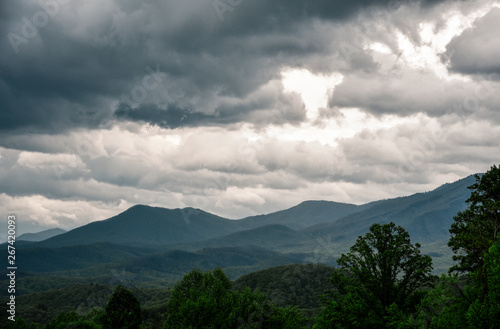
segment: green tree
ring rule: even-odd
[[[418,328],[447,329],[452,328],[456,329],[467,328],[467,323],[466,314],[470,304],[465,296],[463,287],[464,283],[464,279],[456,276],[446,275],[442,274],[439,283],[435,288],[428,292],[421,302],[416,315],[412,322],[413,327]]]
[[[287,307],[276,307],[268,318],[263,322],[263,327],[269,329],[286,329],[305,328],[308,322],[308,318],[302,315],[299,310],[297,306],[289,306]]]
[[[69,311],[71,312],[64,313],[60,313],[57,317],[57,318],[51,320],[44,328],[45,329],[63,329],[68,327],[73,326],[78,322],[79,318],[78,314],[74,311]]]
[[[475,175],[476,182],[468,188],[472,190],[470,197],[466,201],[469,205],[465,211],[458,212],[450,229],[451,237],[448,244],[452,249],[455,254],[452,258],[459,263],[450,268],[450,272],[456,271],[461,272],[471,272],[478,271],[479,280],[485,280],[482,269],[483,265],[483,257],[497,239],[500,232],[500,168],[493,165],[490,170],[483,175]]]
[[[467,322],[470,328],[498,328],[498,322],[492,322],[491,318],[493,315],[500,316],[497,306],[500,292],[498,267],[496,261],[499,255],[497,246],[500,229],[500,167],[493,165],[483,176],[475,175],[476,182],[468,188],[472,190],[470,197],[466,201],[469,207],[462,212],[458,212],[450,229],[451,237],[448,244],[455,254],[452,258],[459,263],[450,268],[450,272],[464,272],[470,276],[469,284],[464,293],[465,299],[469,306],[467,313]]]
[[[392,222],[388,224],[373,224],[366,235],[358,238],[348,254],[343,254],[336,262],[342,267],[334,272],[330,280],[335,288],[322,298],[326,306],[319,315],[314,328],[390,328],[404,327],[402,321],[406,321],[408,314],[414,311],[423,295],[421,288],[432,285],[434,278],[431,274],[432,268],[432,260],[429,256],[420,254],[420,244],[412,245],[408,231]]]
[[[103,327],[107,329],[114,329],[118,328],[125,329],[139,329],[142,322],[141,308],[140,304],[136,297],[131,292],[121,285],[118,285],[115,289],[108,303],[105,308],[105,312],[102,318]]]
[[[16,320],[14,321],[10,321],[5,325],[1,328],[8,329],[42,329],[43,327],[44,326],[28,322],[22,318],[16,316]]]
[[[436,289],[430,292],[420,305],[419,312],[415,322],[421,328],[500,328],[500,251],[498,237],[500,230],[500,168],[493,165],[490,170],[483,175],[475,175],[476,182],[468,188],[472,190],[470,196],[466,201],[469,207],[462,212],[458,212],[450,229],[451,237],[448,244],[455,254],[453,258],[459,263],[450,268],[450,273],[463,273],[463,277],[446,277]],[[456,281],[465,279],[465,288],[456,289]]]
[[[295,329],[302,328],[308,319],[303,317],[296,308],[279,308],[270,302],[266,295],[258,292],[253,292],[247,287],[240,292],[231,291],[232,284],[221,268],[217,268],[212,271],[202,272],[196,268],[184,276],[182,280],[175,285],[167,305],[167,319],[162,327],[170,329],[205,328],[209,329],[252,328],[280,328]]]
[[[230,315],[230,305],[232,301],[230,295],[231,283],[229,279],[220,268],[216,268],[213,272],[205,272],[195,269],[185,275],[181,281],[175,285],[167,305],[168,313],[167,320],[163,328],[226,328],[226,320]]]
[[[468,294],[477,296],[470,306],[466,314],[468,324],[470,328],[481,329],[492,328],[500,328],[500,243],[498,240],[484,256],[484,273],[486,277],[487,290],[485,295],[483,295],[483,290],[481,286],[481,282],[478,283],[475,279],[476,272],[472,274],[473,279],[473,283]]]

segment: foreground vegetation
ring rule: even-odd
[[[300,273],[330,273],[323,283],[331,286],[316,300],[321,302],[321,308],[315,319],[308,319],[303,310],[319,306],[303,296],[309,296],[314,291],[309,280],[298,281],[295,285],[287,282],[289,290],[297,297],[276,296],[276,290],[286,278],[275,273],[287,273],[286,269],[268,271],[265,275],[244,278],[234,285],[220,268],[204,272],[195,269],[191,271],[171,289],[162,293],[161,302],[152,306],[139,302],[141,291],[134,292],[121,286],[115,288],[104,307],[98,306],[84,313],[71,310],[60,314],[45,324],[30,323],[20,318],[5,325],[6,328],[259,328],[378,328],[500,328],[500,242],[497,237],[500,232],[500,168],[493,166],[485,175],[477,176],[465,211],[457,213],[450,229],[449,247],[453,250],[457,263],[448,274],[438,278],[432,275],[432,258],[421,253],[419,243],[412,244],[407,230],[393,223],[372,225],[368,233],[358,238],[348,253],[342,255],[337,262],[340,267],[336,270],[325,267]],[[260,291],[265,290],[269,296]]]

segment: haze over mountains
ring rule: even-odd
[[[349,240],[365,233],[373,223],[384,223],[392,221],[406,228],[414,241],[434,242],[448,237],[448,230],[456,213],[466,208],[465,201],[471,193],[467,188],[474,182],[474,177],[470,176],[456,182],[444,185],[432,191],[394,199],[383,200],[359,206],[355,205],[326,201],[307,201],[288,209],[269,214],[249,217],[238,220],[230,220],[194,208],[176,209],[169,209],[139,205],[134,206],[116,216],[103,221],[97,221],[45,240],[39,244],[48,247],[58,247],[98,243],[129,244],[157,246],[166,245],[187,246],[191,243],[212,245],[217,243],[230,245],[241,244],[245,241],[249,244],[255,243],[264,235],[281,235],[277,238],[286,243],[285,235],[296,241],[298,235],[307,238],[316,238],[324,236],[331,236],[338,240]]]
[[[28,276],[32,276],[29,290],[43,277],[49,277],[63,284],[64,280],[74,282],[75,278],[91,279],[96,282],[107,282],[120,273],[137,283],[162,282],[174,282],[195,266],[205,271],[219,265],[234,279],[244,274],[274,266],[298,263],[321,263],[332,266],[341,253],[346,252],[358,236],[364,234],[373,223],[384,223],[392,221],[408,229],[413,243],[422,242],[422,251],[433,256],[435,272],[443,272],[452,264],[451,251],[446,246],[449,236],[448,230],[456,213],[467,208],[465,201],[471,192],[466,188],[475,182],[474,176],[470,176],[455,182],[444,185],[432,191],[394,199],[382,200],[363,205],[346,204],[327,201],[307,201],[288,209],[269,214],[249,217],[238,220],[230,220],[194,208],[172,209],[137,205],[109,219],[92,223],[52,237],[40,242],[24,242],[18,244],[18,267]]]
[[[54,229],[50,229],[35,233],[24,233],[17,237],[17,240],[28,241],[37,242],[45,240],[60,234],[66,233],[68,231],[58,228],[52,228]]]

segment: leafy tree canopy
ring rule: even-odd
[[[408,232],[403,228],[392,223],[382,225],[378,224],[371,225],[369,232],[364,236],[360,236],[347,254],[343,254],[336,262],[342,267],[332,275],[331,280],[336,290],[328,293],[330,297],[324,296],[326,306],[318,317],[315,328],[362,328],[373,327],[384,328],[389,323],[393,323],[415,309],[422,296],[421,288],[432,285],[434,278],[431,274],[432,268],[432,260],[429,256],[420,254],[420,244],[411,244]]]
[[[167,305],[168,313],[164,328],[180,329],[193,328],[215,328],[219,329],[242,328],[287,328],[291,329],[302,328],[307,322],[307,318],[301,315],[297,308],[280,308],[271,303],[263,293],[253,292],[247,287],[240,292],[231,291],[232,285],[229,279],[219,267],[212,271],[202,272],[196,269],[188,273],[174,288]]]
[[[454,271],[463,272],[473,272],[481,268],[483,264],[483,256],[498,238],[500,231],[500,167],[493,165],[490,170],[483,175],[475,175],[476,182],[468,188],[472,190],[470,197],[465,201],[470,205],[464,212],[458,212],[450,229],[451,237],[448,244],[456,254],[453,258],[460,263],[450,268],[450,272]]]
[[[121,285],[119,285],[114,291],[105,309],[105,313],[103,319],[104,328],[115,329],[115,328],[130,329],[139,329],[142,322],[141,308],[140,304],[136,297],[131,292]]]

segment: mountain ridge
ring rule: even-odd
[[[341,231],[344,236],[346,232],[352,232],[353,238],[365,233],[373,223],[386,223],[392,221],[408,230],[413,240],[420,241],[428,240],[427,234],[432,237],[430,241],[438,241],[449,236],[448,230],[457,212],[466,209],[465,200],[469,197],[470,193],[467,187],[475,182],[474,176],[471,175],[451,183],[446,183],[431,191],[418,193],[407,196],[377,201],[368,209],[344,217],[332,223],[319,224],[307,228],[302,231],[323,236],[322,232]],[[438,226],[433,225],[432,221],[439,224]],[[438,230],[433,232],[433,228]]]
[[[357,236],[365,234],[373,223],[383,223],[393,221],[407,229],[413,243],[418,242],[422,244],[422,253],[432,256],[436,275],[445,272],[453,264],[451,251],[447,246],[450,226],[457,212],[466,208],[465,201],[471,193],[467,188],[475,182],[473,175],[455,182],[445,184],[431,191],[397,198],[376,201],[363,205],[356,205],[320,200],[310,200],[278,212],[235,220],[224,218],[195,208],[169,209],[144,205],[136,205],[117,215],[102,221],[91,223],[40,242],[19,241],[16,247],[20,265],[30,277],[29,286],[19,287],[23,291],[43,290],[48,277],[68,282],[80,277],[101,282],[115,278],[131,278],[142,285],[173,283],[193,267],[209,269],[220,265],[234,278],[253,271],[270,267],[295,263],[310,263],[336,266],[336,261],[341,254],[347,252]]]
[[[370,225],[376,222],[386,222],[392,220],[408,229],[419,240],[435,241],[445,238],[453,216],[456,212],[465,208],[465,201],[469,193],[466,187],[472,184],[474,175],[471,175],[455,182],[444,184],[431,191],[371,202],[363,205],[358,205],[320,200],[308,200],[290,208],[267,214],[247,217],[237,220],[228,219],[195,208],[171,209],[141,205],[135,205],[121,213],[102,221],[96,221],[38,243],[41,246],[59,247],[63,246],[104,242],[119,244],[158,245],[173,245],[194,243],[223,238],[228,235],[269,225],[282,225],[298,232],[323,236],[326,231],[328,234],[357,236],[366,231]]]
[[[358,236],[365,234],[373,223],[386,223],[392,221],[404,227],[410,234],[413,243],[420,242],[423,247],[423,252],[432,253],[439,262],[439,270],[443,271],[452,264],[451,251],[444,247],[449,236],[449,228],[457,212],[466,209],[465,200],[471,195],[467,187],[475,182],[473,175],[450,183],[444,184],[431,191],[390,199],[376,201],[363,205],[356,205],[320,200],[309,200],[287,209],[264,215],[246,217],[239,220],[233,220],[218,216],[196,208],[169,209],[144,205],[136,205],[117,215],[102,221],[90,223],[81,227],[41,242],[27,243],[20,248],[59,248],[78,245],[88,245],[98,243],[153,248],[159,252],[176,249],[192,252],[197,252],[204,248],[248,248],[259,247],[282,253],[300,253],[306,255],[304,261],[334,265],[340,254],[345,252]],[[424,249],[432,245],[439,246],[439,251]]]
[[[53,229],[49,229],[42,231],[34,233],[25,233],[18,236],[17,239],[19,241],[24,241],[39,242],[50,238],[67,232],[67,231],[60,228],[51,228]]]
[[[192,208],[178,209],[171,209],[141,205],[136,205],[121,213],[105,220],[93,222],[41,242],[39,244],[45,246],[53,246],[58,247],[63,246],[104,242],[119,244],[156,245],[162,245],[208,239],[238,231],[238,227],[231,220],[199,210],[188,212]]]

